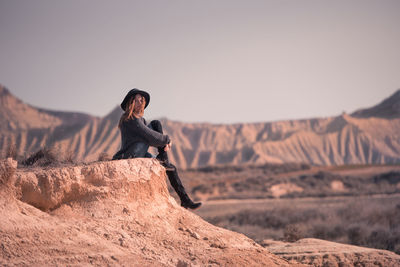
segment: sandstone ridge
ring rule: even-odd
[[[185,123],[162,119],[165,132],[174,140],[170,158],[179,168],[194,168],[213,165],[282,163],[297,162],[319,165],[372,164],[400,164],[400,90],[374,107],[360,110],[350,114],[343,114],[332,117],[270,122],[227,124],[193,123]],[[52,111],[33,107],[24,103],[0,85],[0,155],[5,155],[8,148],[14,144],[19,155],[27,156],[46,146],[53,146],[61,151],[73,153],[74,158],[88,162],[97,160],[100,154],[106,152],[110,157],[120,148],[120,133],[117,125],[122,111],[118,106],[105,117],[99,118],[79,113]]]
[[[99,162],[86,165],[41,169],[16,169],[16,162],[10,159],[0,161],[0,204],[2,216],[0,218],[0,265],[5,266],[99,265],[144,266],[266,266],[289,266],[296,265],[276,256],[244,235],[213,226],[194,214],[180,207],[169,194],[167,188],[165,170],[155,159],[136,159],[106,162]]]

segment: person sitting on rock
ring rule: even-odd
[[[154,120],[147,125],[145,119],[143,118],[144,110],[148,105],[150,101],[150,95],[146,92],[135,88],[129,91],[122,102],[121,107],[124,111],[119,122],[119,127],[121,134],[121,149],[113,156],[113,160],[117,159],[140,158],[150,158],[154,157],[148,151],[149,146],[157,147],[158,151],[157,160],[166,168],[166,172],[170,182],[181,200],[181,206],[185,208],[195,209],[201,206],[201,202],[194,203],[187,194],[183,185],[178,175],[177,168],[169,162],[168,158],[167,151],[171,149],[172,143],[168,135],[164,135],[160,121]]]

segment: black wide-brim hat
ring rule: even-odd
[[[126,106],[128,103],[131,97],[135,97],[136,94],[138,94],[142,95],[145,99],[146,101],[145,108],[147,107],[150,101],[150,96],[147,92],[140,90],[136,88],[132,89],[131,89],[125,97],[120,106],[124,111],[126,110]]]

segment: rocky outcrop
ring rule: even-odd
[[[263,244],[267,249],[276,255],[284,258],[288,260],[293,260],[305,264],[315,266],[330,266],[334,267],[338,266],[342,267],[361,266],[400,266],[400,256],[390,251],[373,249],[349,245],[347,245],[311,238],[306,238],[293,243],[288,243],[277,241],[265,240]]]
[[[7,186],[11,184],[12,183],[11,179],[12,179],[16,171],[17,166],[17,162],[13,160],[11,159],[13,158],[8,158],[8,159],[0,161],[0,185],[4,185]]]
[[[148,160],[138,159],[133,162],[128,160],[109,162],[103,162],[71,167],[53,168],[45,170],[39,169],[32,171],[23,171],[16,173],[15,185],[17,194],[23,202],[25,202],[45,211],[53,210],[61,206],[70,202],[89,201],[101,199],[115,199],[127,201],[135,201],[158,204],[161,201],[168,201],[168,193],[166,189],[164,169],[153,160]]]
[[[180,207],[169,194],[167,188],[165,170],[155,159],[133,159],[109,162],[100,162],[84,165],[42,169],[16,169],[16,161],[8,160],[1,163],[1,180],[7,182],[0,185],[0,244],[0,266],[33,266],[80,265],[163,266],[289,266],[299,264],[289,262],[274,255],[244,235],[213,226],[194,214]]]

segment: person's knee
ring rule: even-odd
[[[167,171],[167,174],[169,172],[173,173],[177,171],[177,170],[176,166],[171,163],[169,163],[170,167],[171,167],[174,169],[172,170]]]
[[[152,127],[152,129],[158,132],[162,133],[162,126],[160,121],[158,120],[152,120],[150,123]]]

